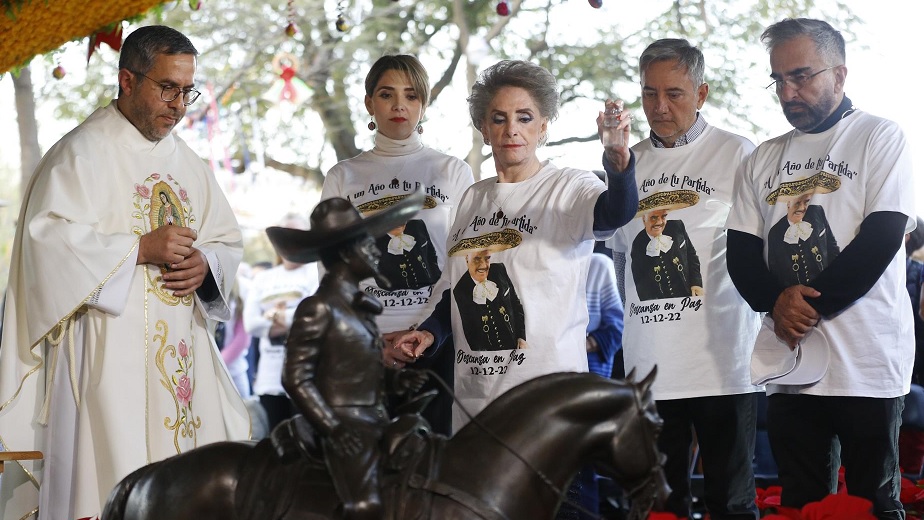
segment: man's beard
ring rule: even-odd
[[[792,126],[804,132],[809,132],[819,126],[833,111],[836,105],[833,93],[830,93],[820,99],[817,104],[813,105],[800,101],[795,101],[784,103],[782,107],[785,116]],[[794,113],[790,111],[795,107],[803,108],[800,112]]]

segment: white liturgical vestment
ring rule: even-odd
[[[227,200],[205,163],[173,134],[156,143],[146,140],[113,104],[97,111],[53,147],[38,166],[24,199],[13,251],[0,350],[0,439],[5,450],[41,450],[45,459],[7,465],[0,488],[0,507],[4,518],[24,518],[37,509],[42,520],[63,520],[98,516],[112,488],[129,473],[142,466],[214,441],[248,439],[250,420],[206,328],[206,318],[229,319],[226,302],[242,252],[241,233]],[[139,237],[163,225],[184,225],[197,231],[195,246],[205,255],[221,296],[208,303],[194,295],[178,298],[162,287],[162,266],[137,265]]]

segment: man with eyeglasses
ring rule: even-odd
[[[7,450],[41,450],[45,459],[7,465],[0,492],[0,508],[5,518],[63,519],[96,518],[114,484],[140,466],[216,441],[247,438],[250,418],[226,371],[206,327],[206,318],[229,319],[228,297],[242,253],[242,236],[229,204],[205,163],[172,131],[198,96],[194,86],[197,51],[187,37],[168,27],[152,26],[136,29],[123,43],[118,72],[119,98],[96,112],[49,150],[34,173],[23,202],[12,257],[0,359],[0,439]]]
[[[847,492],[871,500],[876,517],[887,519],[906,518],[899,498],[900,476],[897,459],[897,441],[904,395],[909,392],[914,350],[912,311],[904,289],[903,235],[915,227],[910,149],[900,128],[893,122],[854,108],[844,91],[846,76],[845,43],[841,33],[822,20],[786,19],[769,27],[760,37],[768,48],[774,88],[784,114],[795,130],[761,144],[750,157],[728,221],[728,267],[736,286],[754,310],[768,313],[768,341],[776,348],[829,348],[831,357],[825,373],[815,383],[800,385],[767,384],[769,440],[779,469],[783,506],[800,507],[836,491],[836,473],[841,463],[846,469]],[[806,253],[823,265],[819,273],[796,281],[782,270],[802,269],[801,258],[768,264],[766,253],[776,239],[810,248],[811,238],[825,231],[836,237],[840,252],[825,258],[820,250]],[[805,195],[826,215],[827,224],[789,228],[789,238],[773,239],[771,228],[788,214],[786,202]]]

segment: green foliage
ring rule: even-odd
[[[786,16],[823,16],[852,38],[851,30],[859,21],[840,0],[676,0],[665,4],[666,10],[635,31],[590,22],[587,27],[570,27],[559,13],[581,9],[589,19],[597,12],[583,2],[560,0],[513,0],[511,17],[503,18],[495,13],[496,0],[454,0],[345,2],[350,29],[344,33],[335,30],[333,4],[322,0],[301,0],[295,3],[297,34],[290,38],[283,32],[288,22],[285,1],[208,0],[198,12],[176,7],[157,9],[141,23],[166,23],[189,35],[201,52],[198,75],[222,102],[222,117],[238,120],[242,136],[229,145],[235,158],[243,156],[242,144],[253,138],[253,125],[281,109],[262,97],[279,75],[272,65],[274,56],[287,52],[297,57],[298,75],[314,90],[311,99],[302,106],[285,108],[286,115],[276,127],[264,130],[268,153],[284,163],[302,164],[317,181],[333,161],[353,156],[372,142],[364,129],[368,119],[363,103],[363,79],[371,63],[381,54],[403,52],[418,55],[428,67],[435,87],[441,78],[451,78],[448,89],[436,88],[426,119],[450,126],[445,136],[428,134],[428,142],[457,155],[466,156],[471,128],[467,118],[458,116],[468,90],[464,73],[467,65],[461,42],[486,37],[491,54],[480,67],[502,58],[530,59],[550,69],[560,82],[563,104],[598,102],[617,95],[636,111],[637,132],[645,132],[639,97],[637,58],[647,44],[660,37],[684,37],[702,48],[707,57],[710,121],[766,138],[749,114],[771,109],[776,100],[769,94],[742,95],[742,86],[754,86],[766,77],[767,60],[758,38],[764,27]],[[66,91],[48,83],[40,96],[58,104],[57,117],[78,121],[116,95],[114,58],[93,58],[86,84]],[[555,135],[563,142],[597,139],[589,130],[587,135]],[[202,100],[190,109],[191,116],[207,107]],[[257,100],[257,111],[250,111],[251,100]],[[711,114],[721,114],[717,122]]]

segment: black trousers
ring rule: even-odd
[[[271,432],[279,423],[294,416],[296,412],[294,405],[291,400],[287,395],[259,395],[260,402],[267,414],[268,425],[267,432]]]
[[[873,501],[873,514],[882,519],[905,519],[905,513],[899,498],[901,477],[898,464],[898,436],[904,397],[884,398],[818,396],[799,394],[774,394],[769,397],[768,414],[768,431],[771,448],[779,469],[779,477],[782,488],[781,505],[798,508],[836,492],[836,473],[841,464],[845,467],[845,479],[848,493]]]
[[[657,400],[657,411],[664,421],[664,427],[658,439],[658,447],[667,457],[664,467],[666,479],[672,490],[664,509],[680,517],[691,518],[690,506],[691,502],[690,480],[691,454],[695,432],[703,467],[704,489],[704,502],[712,519],[757,519],[759,514],[755,503],[756,495],[753,471],[753,459],[756,429],[757,393],[665,400]]]

